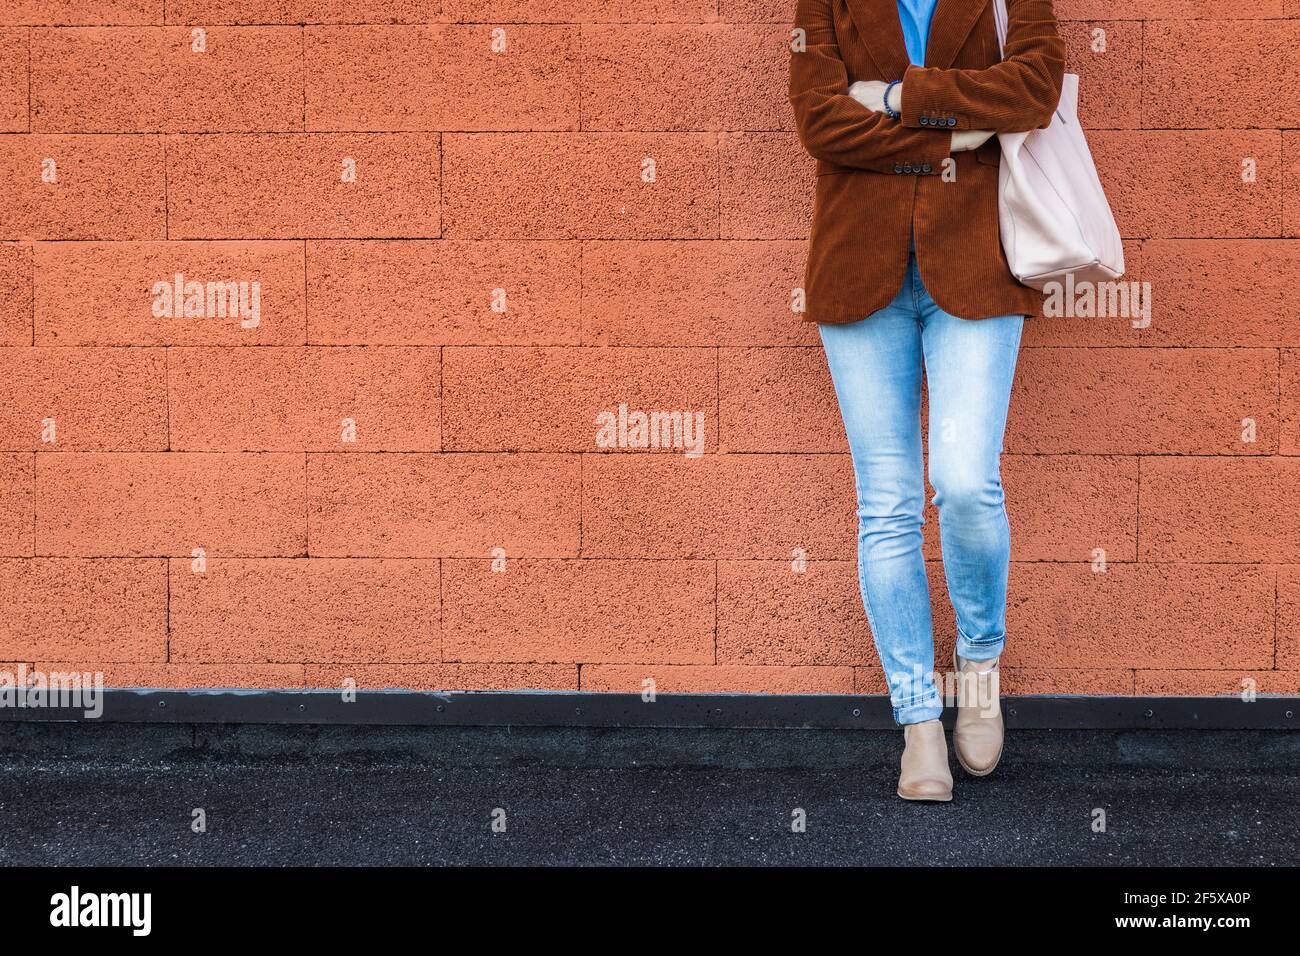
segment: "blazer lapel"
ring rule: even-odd
[[[871,58],[879,69],[882,77],[886,79],[901,79],[909,62],[899,18],[896,0],[846,0],[851,16]],[[949,0],[939,0],[941,6]],[[932,35],[929,46],[934,47]]]
[[[949,68],[980,16],[991,0],[938,0],[931,23],[927,46],[925,67]],[[894,0],[889,0],[890,6],[894,8]],[[901,27],[895,27],[901,35]]]

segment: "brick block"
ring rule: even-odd
[[[447,660],[493,662],[714,663],[714,568],[708,561],[505,561],[504,570],[493,570],[493,561],[444,561],[444,655]]]
[[[582,28],[582,120],[584,130],[793,130],[795,121],[788,100],[789,37],[781,26],[729,24],[675,25],[658,23],[630,25],[589,25]]]
[[[310,455],[308,470],[311,516],[311,554],[323,556],[429,557],[490,557],[497,547],[509,557],[560,557],[577,555],[580,529],[577,497],[572,490],[579,486],[579,461],[575,455],[376,455]]]
[[[715,138],[712,134],[484,133],[443,136],[446,235],[453,238],[700,238],[717,236],[718,170]]]
[[[307,127],[313,130],[466,130],[564,130],[577,128],[579,95],[577,27],[509,25],[347,26],[309,27],[306,32],[307,85],[306,96]]]
[[[1281,194],[1283,177],[1280,133],[1274,131],[1202,130],[1194,131],[1094,131],[1088,142],[1121,233],[1126,237],[1157,238],[1239,238],[1281,235]]]
[[[855,551],[855,510],[852,471],[848,456],[764,455],[709,455],[693,460],[682,456],[610,454],[587,456],[584,461],[583,504],[583,556],[646,558],[790,559],[797,548],[810,559],[849,558]]]
[[[719,561],[718,566],[718,662],[726,664],[801,666],[863,665],[877,662],[859,590],[856,561],[805,562],[798,566],[794,561]]]
[[[441,658],[439,575],[438,561],[333,560],[327,559],[210,560],[202,573],[193,573],[190,560],[171,561],[170,640],[172,660],[179,662],[310,662],[329,663],[352,662],[436,661]]]
[[[716,448],[716,358],[711,349],[575,348],[449,348],[444,350],[443,401],[446,449],[456,451],[670,452],[697,455]],[[647,435],[637,436],[634,420],[624,431],[623,424],[638,413],[647,417]],[[664,415],[664,427],[656,428],[648,416]],[[636,448],[638,437],[651,444]]]
[[[40,243],[35,245],[35,305],[36,343],[40,345],[303,345],[306,333],[303,246],[292,242],[121,242],[117,243]],[[179,274],[181,295],[175,294]]]
[[[0,135],[0,181],[7,185],[0,195],[0,239],[136,239],[163,238],[166,226],[164,153],[161,139],[153,136],[67,135]]]
[[[0,455],[0,556],[31,556],[33,552],[34,506],[34,461],[32,454],[7,453]]]
[[[439,364],[436,350],[416,348],[237,348],[171,349],[169,379],[171,448],[190,451],[437,451],[439,447]]]
[[[0,448],[7,450],[76,451],[147,451],[167,448],[166,356],[160,349],[0,348]]]
[[[168,140],[169,234],[174,238],[328,238],[437,237],[440,233],[438,135],[412,133],[313,133],[192,136],[178,135]]]
[[[39,555],[96,556],[191,556],[195,548],[205,549],[207,556],[300,556],[307,550],[303,455],[297,454],[215,454],[189,453],[100,454],[38,454],[36,469],[37,508],[36,551]]]
[[[110,27],[39,29],[32,32],[31,81],[31,115],[33,131],[84,133],[266,131],[302,129],[303,121],[303,70],[301,36],[295,27],[206,27],[200,40],[186,27]]]
[[[308,287],[312,305],[311,338],[312,344],[345,345],[578,345],[580,320],[581,250],[576,242],[416,241],[333,241],[308,243]]]
[[[1291,562],[1300,551],[1300,460],[1289,458],[1157,457],[1142,459],[1140,560],[1147,561],[1249,562]]]
[[[806,244],[801,241],[750,242],[707,240],[583,242],[582,304],[584,343],[600,345],[819,345],[816,327],[801,321],[796,309],[802,297]]]
[[[0,650],[9,658],[20,660],[43,658],[114,661],[164,661],[167,635],[166,622],[167,584],[165,562],[157,560],[72,560],[37,558],[0,560],[0,592],[5,595],[6,611],[0,618]]]

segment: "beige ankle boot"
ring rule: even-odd
[[[945,733],[940,721],[936,719],[903,726],[905,747],[902,757],[900,777],[897,791],[899,796],[906,800],[948,801],[952,799],[952,776],[950,771]]]
[[[992,772],[999,762],[1004,742],[1004,724],[1000,708],[998,658],[985,661],[965,661],[954,652],[954,668],[957,680],[957,716],[953,734],[954,749],[959,763],[970,775],[983,776]]]

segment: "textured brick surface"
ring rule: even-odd
[[[1277,451],[1277,351],[1269,349],[1093,349],[1026,349],[1019,360],[1013,400],[1023,409],[1034,408],[1034,415],[1014,415],[1009,422],[1005,448],[1018,453],[1094,453],[1269,454]],[[1246,418],[1255,422],[1253,441],[1243,441],[1243,422]]]
[[[413,348],[308,348],[173,348],[169,356],[170,447],[175,450],[212,451],[316,451],[439,450],[438,411],[439,371],[436,350]]]
[[[1088,137],[1092,152],[1122,235],[1126,237],[1150,238],[1201,237],[1238,238],[1281,235],[1283,166],[1281,131],[1233,130],[1133,131],[1095,131]]]
[[[581,250],[577,244],[565,242],[419,241],[312,241],[307,244],[308,291],[312,301],[311,343],[331,345],[554,345],[577,344],[580,336]]]
[[[0,29],[0,132],[22,132],[28,129],[29,98],[27,82],[28,36],[26,31],[15,29]]]
[[[758,133],[731,133],[720,136],[720,236],[731,239],[802,239],[808,237],[812,210],[813,162],[803,150],[794,134]]]
[[[1156,457],[1142,460],[1142,533],[1139,556],[1144,560],[1236,562],[1292,562],[1300,552],[1300,458],[1247,459]]]
[[[579,486],[581,466],[577,455],[434,455],[310,455],[307,474],[312,555],[398,557],[488,557],[499,547],[507,557],[577,557],[580,528],[579,503],[573,491]]]
[[[0,8],[0,23],[19,24],[97,25],[162,23],[164,0],[11,0]]]
[[[439,562],[313,559],[212,560],[197,574],[191,560],[170,561],[170,657],[179,662],[357,662],[437,661],[441,658],[439,638]]]
[[[347,133],[319,133],[315,134],[183,135],[168,138],[169,231],[174,238],[336,238],[390,236],[418,237],[439,235],[439,147],[437,134]]]
[[[306,541],[305,468],[302,454],[217,454],[167,452],[143,454],[38,454],[36,465],[37,512],[36,553],[44,555],[106,556],[191,556],[197,548],[218,556],[291,556],[304,554]]]
[[[1143,86],[1144,126],[1171,128],[1293,128],[1300,117],[1300,59],[1300,23],[1287,20],[1266,20],[1254,22],[1225,22],[1183,21],[1147,23],[1144,32],[1145,52],[1148,64]],[[1219,82],[1226,74],[1236,77],[1231,103],[1223,96]]]
[[[805,248],[804,242],[648,241],[583,243],[582,317],[585,345],[769,345],[818,344],[815,325],[796,321],[797,290],[802,289]]]
[[[714,658],[714,565],[706,561],[545,561],[508,559],[495,570],[490,559],[445,561],[444,655],[448,661],[524,662],[591,661],[654,663],[712,663]]]
[[[343,687],[372,690],[390,688],[402,688],[424,690],[528,690],[535,689],[572,691],[578,689],[578,669],[576,665],[495,663],[486,664],[442,663],[436,664],[356,664],[305,665],[305,678],[307,685],[313,687]]]
[[[166,0],[167,23],[422,23],[437,19],[441,0]]]
[[[716,450],[717,438],[708,425],[716,406],[716,357],[713,349],[620,349],[612,352],[582,348],[451,348],[444,350],[445,448],[458,451],[488,451],[507,450],[595,452],[601,449],[599,417],[603,412],[616,419],[623,405],[631,412],[650,410],[673,410],[695,422],[704,415],[703,452]],[[684,423],[680,447],[649,447],[647,451],[686,453]],[[691,437],[699,441],[698,431],[692,430]],[[631,451],[631,446],[610,451]]]
[[[166,656],[167,604],[167,576],[165,562],[158,560],[89,560],[39,558],[31,559],[0,559],[0,589],[6,597],[6,613],[0,617],[0,650],[7,659],[32,660],[42,656],[90,661],[164,661]]]
[[[764,130],[793,128],[793,118],[786,101],[788,48],[786,31],[771,26],[716,24],[704,26],[645,25],[587,26],[582,33],[583,128],[619,130]]]
[[[302,52],[298,30],[287,27],[208,28],[198,43],[188,27],[34,29],[31,53],[31,121],[34,132],[141,132],[301,130],[302,126]]]
[[[1300,671],[1300,566],[1290,565],[1279,569],[1277,592],[1278,605],[1277,630],[1277,667]]]
[[[167,405],[166,369],[167,357],[161,350],[104,348],[0,348],[0,450],[94,451],[161,451],[166,449]]]
[[[295,242],[44,242],[35,244],[35,345],[292,345],[305,343],[305,306],[303,246]],[[215,296],[211,313],[207,305],[207,284],[236,283],[236,297],[226,299],[224,315]],[[202,283],[201,307],[185,311],[186,287],[193,282]],[[240,282],[245,285],[249,314],[241,315],[237,308]],[[179,275],[183,296],[174,296]]]
[[[722,455],[688,459],[681,455],[590,455],[583,466],[583,553],[613,557],[783,558],[800,549],[811,558],[849,557],[855,551],[853,474],[847,456],[753,455]]]
[[[0,245],[0,346],[25,345],[32,342],[32,253],[30,245],[3,241]]]
[[[34,457],[30,454],[7,453],[0,455],[0,556],[29,556],[33,554],[34,508]]]
[[[439,26],[346,26],[309,28],[306,34],[306,58],[311,65],[306,84],[307,128],[315,130],[576,130],[578,123],[578,35],[575,27],[509,25]]]
[[[582,690],[645,694],[652,687],[656,693],[706,693],[729,692],[803,694],[848,694],[854,692],[854,675],[852,667],[799,667],[716,665],[669,665],[663,666],[596,665],[582,668]]]
[[[252,687],[283,689],[301,688],[305,686],[304,666],[294,664],[250,664],[226,662],[205,664],[88,662],[62,662],[36,661],[35,667],[46,672],[70,672],[102,674],[105,687],[159,687],[185,689]]]
[[[0,239],[164,239],[166,228],[166,179],[163,144],[160,137],[131,135],[0,135],[0,202]]]
[[[709,134],[518,133],[514,134],[448,134],[443,139],[446,178],[443,187],[446,235],[453,238],[616,239],[639,238],[699,238],[717,236],[718,165],[716,136]]]
[[[815,168],[798,141],[785,93],[790,0],[11,0],[0,5],[0,595],[0,659],[101,671],[115,685],[619,690],[880,693],[885,687],[857,589],[853,471],[816,327],[799,322]],[[1002,463],[1014,547],[1004,688],[1012,693],[1205,694],[1300,693],[1300,1],[1056,0],[1070,70],[1081,75],[1081,119],[1126,242],[1127,280],[1148,283],[1150,316],[1032,317],[1025,330]],[[702,413],[703,455],[597,444],[598,412]],[[940,665],[955,639],[934,507],[927,505],[924,536]]]
[[[1067,57],[1066,70],[1079,75],[1079,112],[1081,124],[1087,129],[1127,129],[1140,127],[1143,89],[1143,24],[1128,20],[1113,21],[1070,22],[1061,24],[1061,35],[1066,45]]]

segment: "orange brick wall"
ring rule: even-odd
[[[0,661],[102,670],[111,684],[406,687],[638,689],[873,692],[883,689],[855,587],[852,469],[815,331],[791,313],[808,231],[813,168],[797,143],[785,97],[788,0],[6,0],[0,22]],[[1058,7],[1094,151],[1127,242],[1132,277],[1152,283],[1153,322],[1035,318],[1026,330],[1004,461],[1015,543],[1005,684],[1015,692],[1192,693],[1300,689],[1300,0],[1060,0]],[[594,416],[619,407],[704,413],[703,455],[600,448]],[[259,322],[154,313],[152,287],[175,277],[259,283]],[[934,564],[940,661],[953,642],[951,614]],[[927,554],[940,558],[931,520]]]

